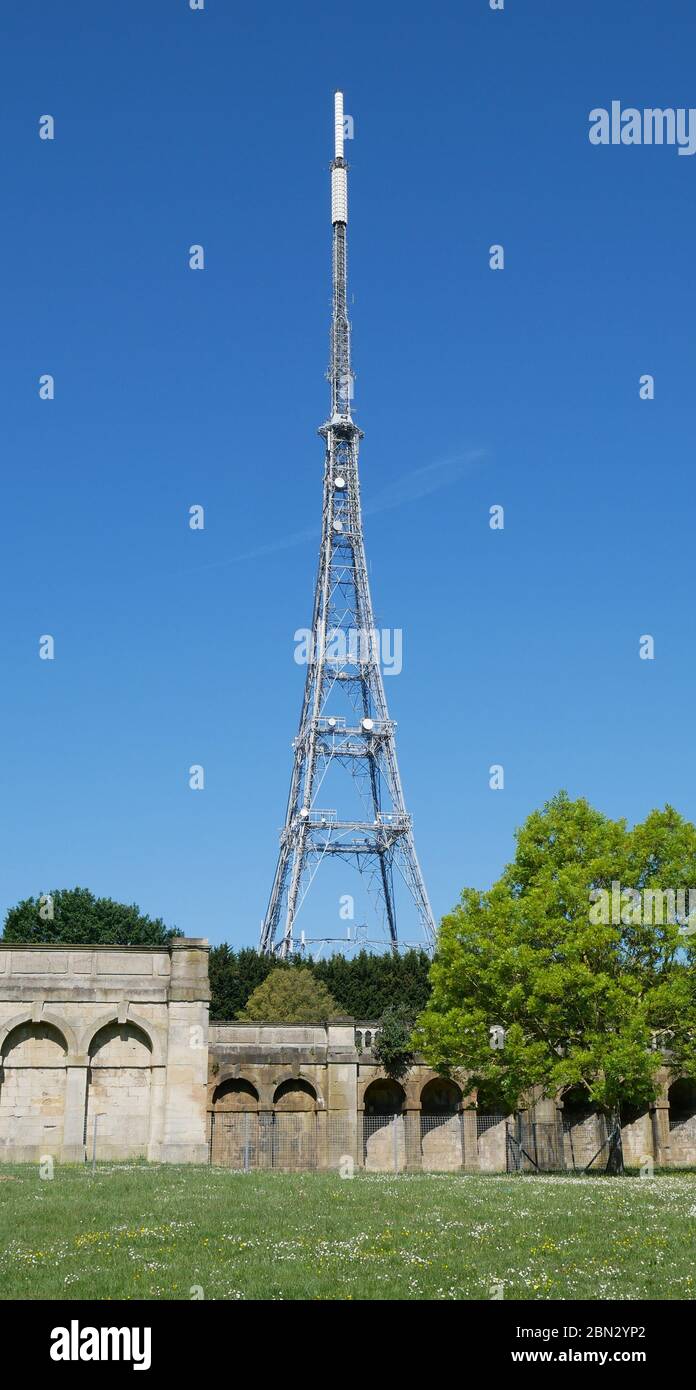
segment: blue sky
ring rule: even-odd
[[[293,658],[293,632],[309,623],[319,529],[330,293],[329,164],[333,89],[342,86],[351,115],[349,265],[366,538],[377,624],[404,629],[404,671],[387,681],[405,792],[436,917],[451,908],[464,884],[487,886],[513,853],[513,829],[560,787],[632,822],[667,801],[696,818],[694,734],[694,199],[696,160],[668,147],[592,147],[587,114],[598,105],[696,107],[696,13],[690,0],[626,0],[570,6],[547,0],[509,0],[498,14],[483,0],[294,5],[149,0],[147,5],[29,2],[4,13],[2,181],[5,198],[2,361],[3,505],[2,724],[5,732],[0,859],[0,911],[24,896],[78,883],[138,905],[192,935],[255,944],[275,862],[304,674]],[[190,244],[205,245],[206,270],[188,269]],[[188,768],[205,765],[206,791],[189,790]],[[488,247],[505,245],[505,271],[489,270]],[[189,506],[205,505],[205,531],[189,530]],[[55,661],[38,659],[40,635],[55,636]],[[55,400],[38,399],[41,374],[55,375]],[[55,116],[55,140],[38,139],[39,116]],[[505,531],[489,529],[490,505],[505,506]],[[489,790],[491,764],[504,764],[505,790]],[[655,660],[639,660],[640,635],[654,635]],[[638,398],[642,374],[655,375],[655,400]]]

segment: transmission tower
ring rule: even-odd
[[[331,417],[318,429],[326,444],[323,489],[322,533],[304,695],[298,733],[293,743],[294,763],[276,870],[260,939],[260,951],[288,956],[294,948],[297,915],[320,866],[332,855],[351,863],[366,877],[375,892],[382,944],[399,949],[394,878],[400,876],[409,891],[420,928],[420,943],[432,948],[435,937],[433,917],[414,844],[411,819],[406,810],[396,757],[394,722],[389,719],[382,671],[379,633],[375,629],[363,538],[358,471],[359,440],[364,436],[352,419],[353,379],[347,306],[347,165],[344,158],[343,93],[335,93],[335,155],[330,167],[333,240],[333,299],[328,377],[331,391]],[[320,809],[324,788],[335,780],[342,811]],[[346,809],[348,790],[356,804]]]

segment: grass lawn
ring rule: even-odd
[[[694,1297],[696,1239],[696,1174],[658,1175],[651,1179],[567,1176],[443,1175],[359,1175],[348,1181],[333,1173],[237,1173],[220,1168],[103,1164],[93,1177],[89,1169],[56,1166],[54,1180],[42,1180],[33,1165],[0,1167],[0,1298],[191,1299],[198,1285],[205,1299],[488,1299],[501,1283],[507,1299],[680,1299]]]

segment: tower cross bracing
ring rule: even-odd
[[[297,918],[309,890],[324,862],[334,857],[350,863],[365,876],[376,900],[377,939],[397,951],[401,940],[397,926],[395,879],[404,883],[419,925],[419,940],[427,947],[433,946],[436,928],[416,852],[411,819],[406,809],[396,756],[395,725],[389,716],[383,680],[379,635],[375,627],[363,538],[358,467],[359,442],[364,435],[352,418],[353,380],[347,294],[348,167],[345,160],[343,94],[335,93],[335,152],[331,167],[331,189],[333,286],[329,371],[331,401],[329,418],[318,430],[325,440],[321,542],[304,692],[285,819],[273,883],[261,932],[260,950],[287,958],[297,943]],[[324,787],[334,780],[342,809],[324,809]],[[353,804],[344,806],[344,792],[351,783]]]

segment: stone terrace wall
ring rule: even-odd
[[[592,1158],[606,1131],[599,1117],[545,1098],[508,1118],[477,1110],[477,1097],[463,1073],[447,1081],[418,1060],[401,1082],[390,1081],[377,1064],[372,1048],[380,1027],[373,1023],[288,1026],[237,1022],[209,1024],[208,945],[204,940],[178,939],[167,948],[0,945],[0,1161],[37,1161],[47,1154],[63,1161],[81,1161],[91,1153],[95,1120],[99,1159],[145,1158],[169,1162],[207,1162],[262,1168],[342,1167],[346,1163],[376,1171],[504,1171],[507,1166],[532,1166],[529,1154],[543,1168],[576,1167]],[[639,1115],[627,1117],[623,1133],[627,1162],[642,1165],[648,1159],[665,1166],[696,1165],[696,1086],[687,1082],[674,1082],[663,1068],[658,1101]]]
[[[46,1154],[64,1161],[81,1161],[91,1149],[96,1116],[98,1157],[120,1159],[139,1156],[171,1162],[206,1162],[206,1096],[209,998],[207,941],[177,938],[168,948],[0,945],[0,1160],[36,1161]]]
[[[345,1158],[371,1171],[502,1171],[513,1167],[551,1169],[578,1168],[594,1159],[607,1133],[604,1121],[595,1114],[565,1115],[562,1100],[537,1098],[529,1107],[508,1118],[477,1111],[477,1098],[463,1073],[447,1082],[419,1060],[399,1083],[388,1080],[376,1062],[370,1045],[380,1028],[368,1022],[349,1026],[211,1023],[208,1087],[208,1131],[212,1162],[239,1167],[338,1167]],[[681,1113],[677,1123],[669,1109],[670,1073],[662,1069],[657,1102],[623,1126],[626,1162],[638,1166],[649,1160],[662,1166],[696,1165],[696,1114]],[[606,1149],[595,1159],[599,1168],[606,1162]]]

